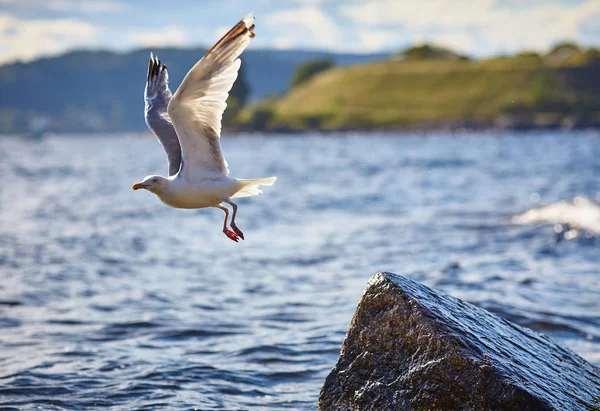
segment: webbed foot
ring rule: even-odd
[[[228,229],[224,229],[223,231],[226,236],[230,239],[235,242],[238,242],[240,237],[235,232]],[[243,240],[243,237],[242,238]]]

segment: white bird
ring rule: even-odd
[[[169,89],[167,67],[151,54],[145,91],[145,121],[166,151],[169,168],[169,177],[154,175],[145,177],[143,181],[132,186],[132,190],[145,189],[157,195],[162,202],[174,208],[196,209],[210,207],[219,208],[225,212],[223,231],[234,242],[245,236],[235,223],[238,206],[230,199],[261,194],[260,186],[272,186],[277,177],[250,179],[230,179],[227,163],[223,157],[220,145],[221,122],[228,95],[237,77],[241,62],[239,57],[254,36],[254,17],[251,13],[239,22],[212,47],[189,71],[173,96]],[[233,210],[230,226],[232,230],[227,227],[229,212],[224,203],[230,204]]]

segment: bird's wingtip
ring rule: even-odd
[[[251,12],[243,18],[244,23],[245,23],[248,28],[254,24],[255,20],[254,12],[253,11]]]
[[[242,21],[243,21],[248,31],[251,38],[255,37],[254,29],[255,25],[255,21],[254,12],[250,12],[246,17],[244,17]]]
[[[153,54],[154,53],[150,52],[150,56],[148,65],[147,78],[147,82],[149,82],[152,75],[153,67],[154,63],[154,59]]]
[[[150,52],[149,64],[148,65],[147,80],[148,84],[153,78],[157,78],[161,73],[165,73],[165,79],[168,78],[167,69],[166,65],[163,64],[157,56]]]

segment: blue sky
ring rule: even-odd
[[[250,11],[256,12],[257,35],[252,48],[303,48],[361,52],[394,51],[415,43],[434,42],[476,56],[485,56],[522,50],[544,50],[559,41],[572,40],[588,46],[600,46],[600,0],[319,0],[149,0],[145,1],[123,0],[0,0],[0,63],[18,60],[30,60],[43,55],[53,55],[75,48],[99,48],[126,51],[137,47],[158,46],[210,46],[232,25]]]

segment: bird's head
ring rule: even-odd
[[[153,175],[144,178],[142,182],[134,184],[132,187],[132,190],[136,190],[143,189],[147,190],[157,195],[161,194],[166,190],[167,186],[169,180],[161,176]]]

